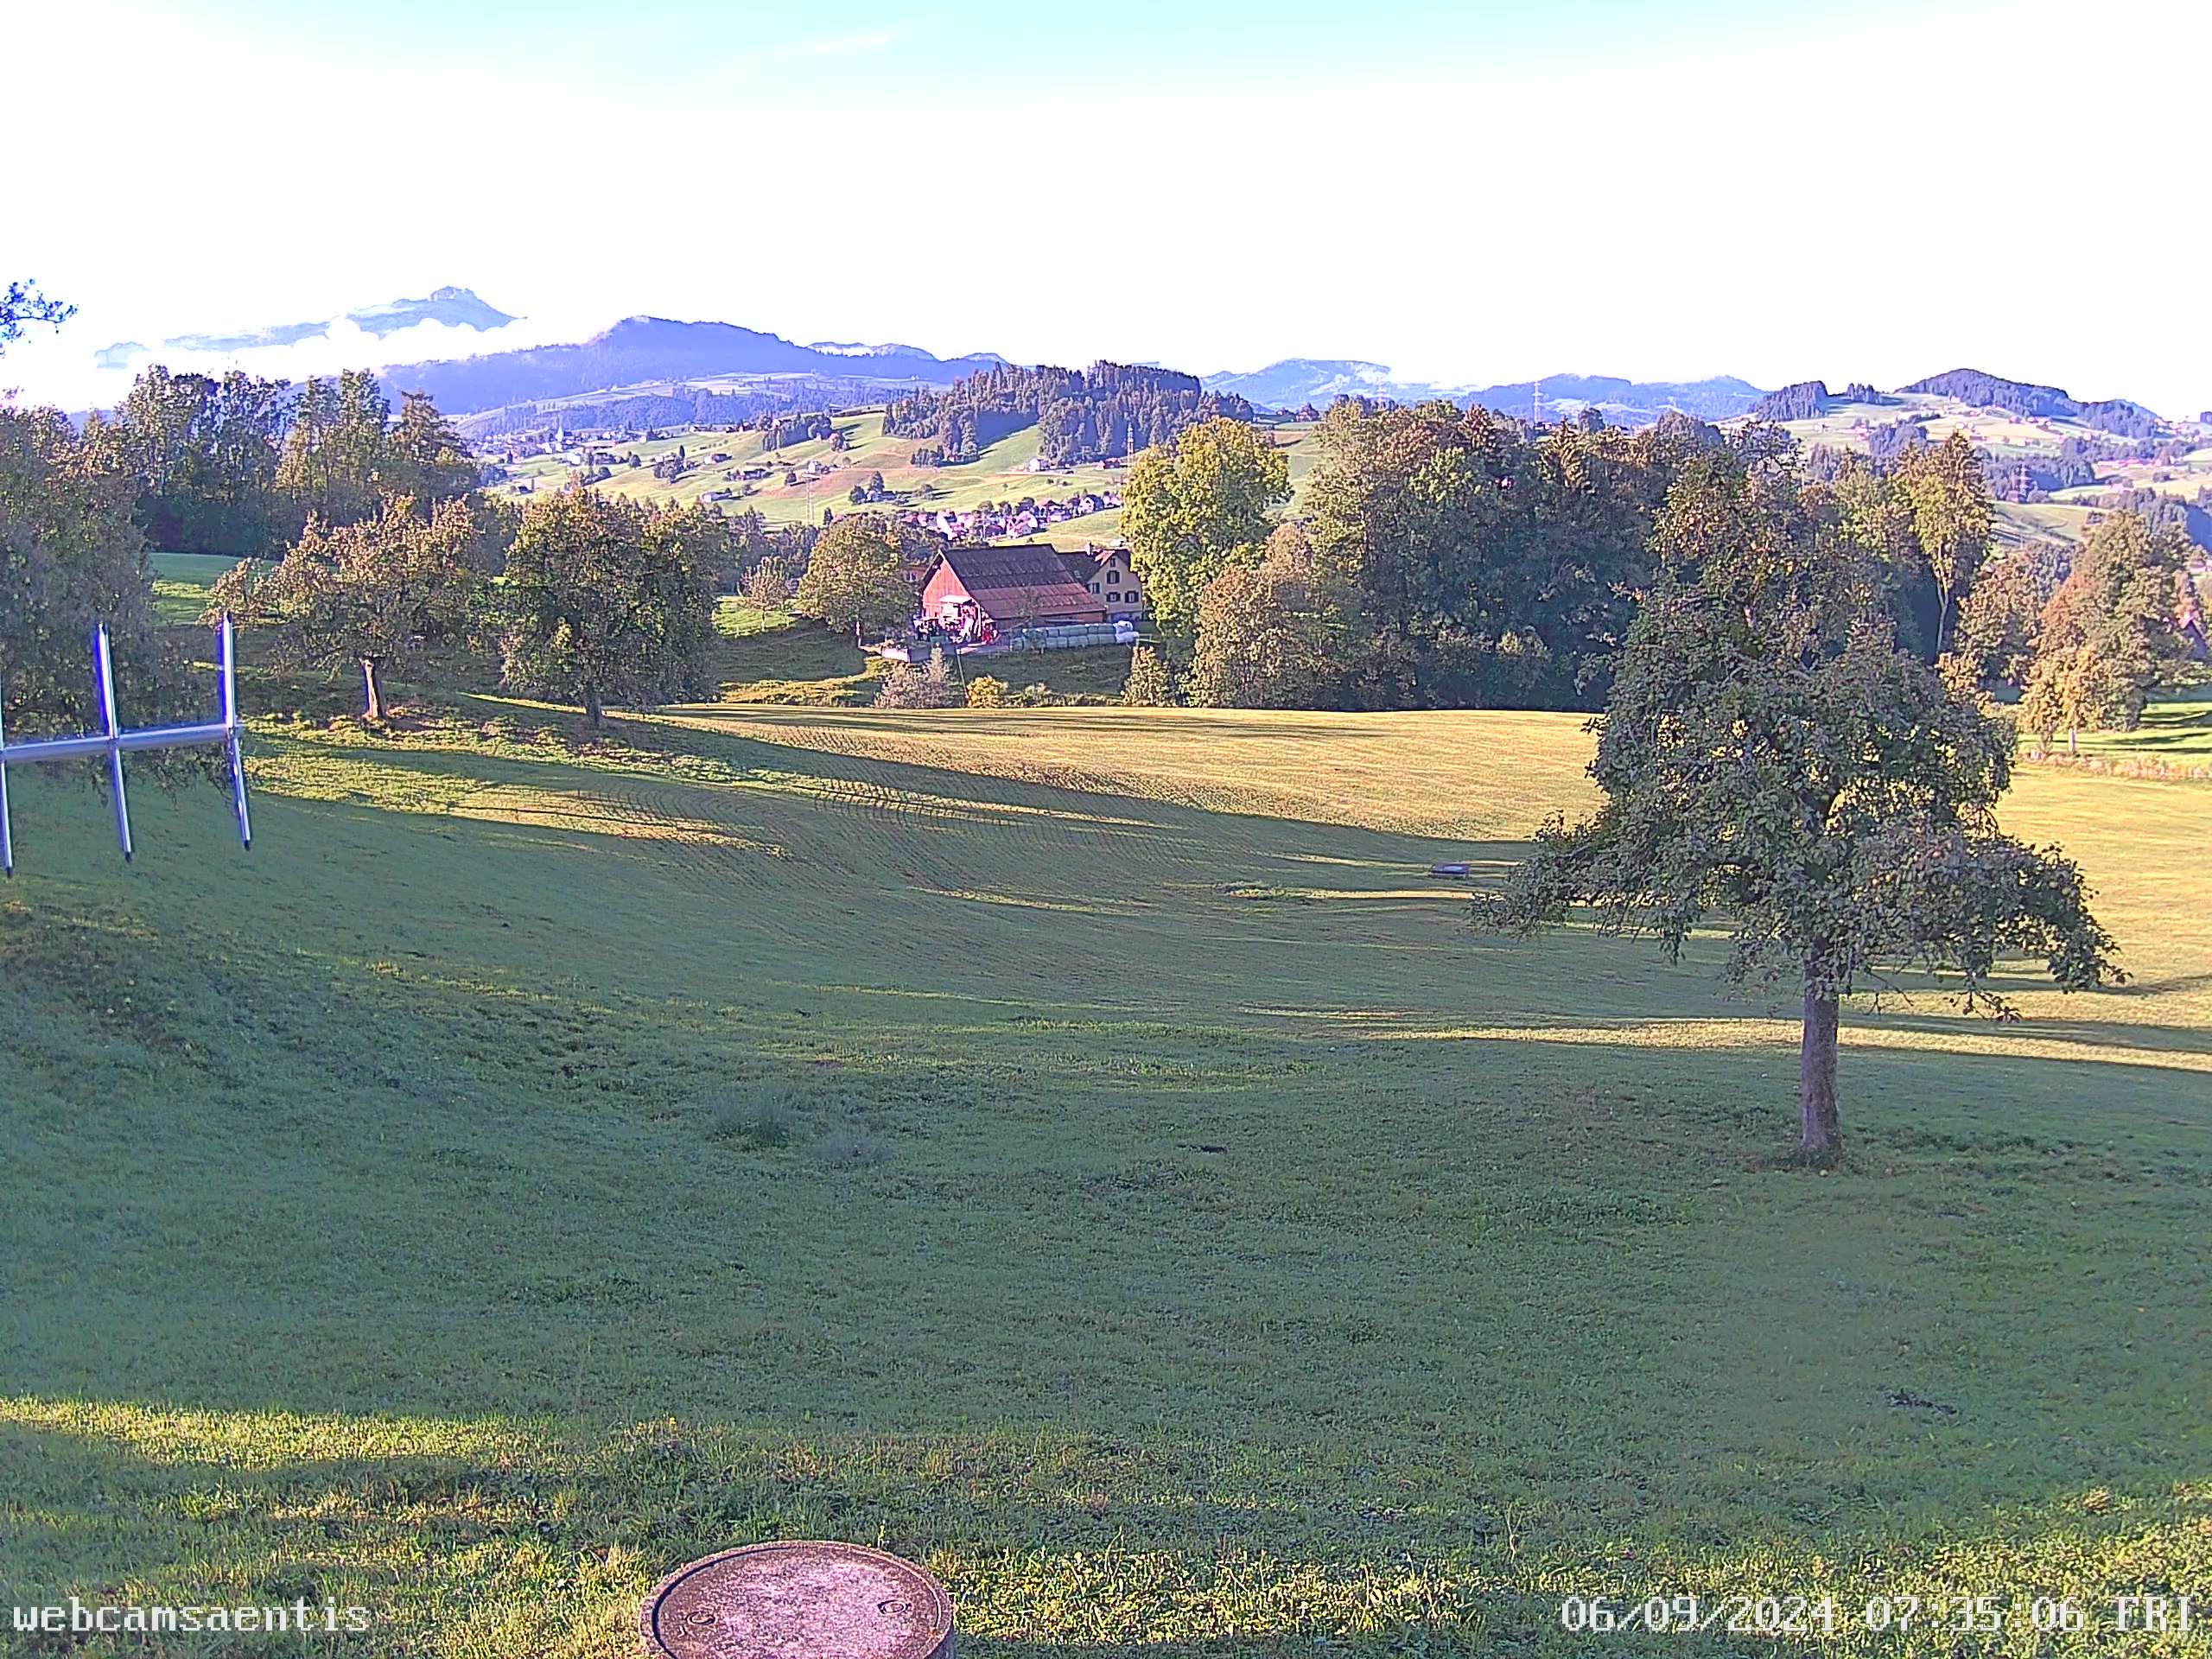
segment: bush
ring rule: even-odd
[[[1007,700],[1007,688],[1004,682],[988,675],[981,675],[967,682],[966,703],[972,708],[995,708],[1002,706]]]
[[[1131,664],[1122,694],[1122,702],[1131,706],[1164,706],[1174,702],[1173,685],[1166,668],[1156,652],[1149,646],[1139,645],[1132,652]]]
[[[763,556],[743,578],[740,589],[747,601],[763,611],[778,612],[786,610],[791,602],[796,582],[791,568],[791,561],[781,555],[771,554]]]
[[[710,1131],[717,1139],[756,1151],[787,1146],[800,1128],[800,1115],[796,1103],[786,1090],[769,1086],[747,1096],[723,1102],[713,1110]]]
[[[932,709],[960,707],[966,702],[960,686],[947,677],[942,650],[933,648],[926,665],[919,668],[909,664],[895,667],[884,676],[877,691],[876,704],[880,707],[906,709]]]

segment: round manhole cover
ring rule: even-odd
[[[645,1642],[652,1659],[950,1659],[955,1649],[950,1599],[933,1578],[911,1563],[877,1551],[844,1543],[779,1541],[733,1549],[690,1563],[664,1580],[646,1599],[642,1611]]]

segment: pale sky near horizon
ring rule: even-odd
[[[529,0],[304,6],[289,0],[68,0],[0,25],[0,99],[20,148],[0,212],[0,280],[30,276],[81,310],[59,335],[27,338],[0,359],[0,386],[78,407],[117,395],[90,362],[104,345],[297,321],[456,283],[525,321],[496,336],[340,337],[239,365],[288,374],[582,337],[627,314],[730,321],[798,340],[887,340],[1034,361],[1156,360],[1203,373],[1298,356],[1364,358],[1412,378],[1471,385],[1561,372],[1895,384],[1961,365],[2190,416],[2212,405],[2206,192],[2208,8],[2183,0],[2084,7],[2034,0],[1689,0],[1548,5],[1389,0],[1321,6],[1249,0],[803,6],[683,0],[645,6]]]

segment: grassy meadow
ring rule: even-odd
[[[70,1651],[611,1658],[635,1651],[638,1598],[675,1564],[738,1541],[826,1535],[882,1545],[931,1566],[954,1593],[965,1655],[1026,1659],[1263,1653],[2189,1653],[2202,1638],[2109,1635],[2112,1595],[2212,1588],[2211,1296],[2202,1241],[2212,1217],[2212,791],[2024,766],[2007,821],[2084,861],[2134,977],[2122,990],[2066,998],[2020,978],[2021,1023],[1988,1026],[1919,994],[1846,1015],[1846,1162],[1827,1175],[1770,1167],[1793,1115],[1796,1036],[1783,1006],[1717,983],[1711,941],[1682,962],[1579,931],[1522,940],[1471,930],[1465,887],[1426,876],[1444,858],[1492,880],[1548,813],[1586,806],[1588,737],[1574,715],[1250,714],[1097,707],[918,713],[751,701],[759,681],[835,683],[853,654],[730,610],[724,699],[612,726],[589,744],[556,712],[481,697],[373,733],[349,719],[257,722],[254,851],[238,852],[217,792],[134,796],[141,855],[124,868],[88,787],[14,777],[19,876],[0,895],[0,1601],[358,1603],[375,1614],[367,1635]],[[1567,1594],[1834,1593],[1834,1640],[1567,1633]],[[1859,1604],[1897,1593],[2078,1596],[2103,1628],[2080,1637],[1865,1632]]]

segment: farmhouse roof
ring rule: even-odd
[[[953,547],[938,554],[936,563],[944,563],[982,609],[1001,618],[1025,615],[1052,615],[1096,608],[1097,599],[1071,576],[1059,550],[1048,543],[1033,543],[1006,545]]]

